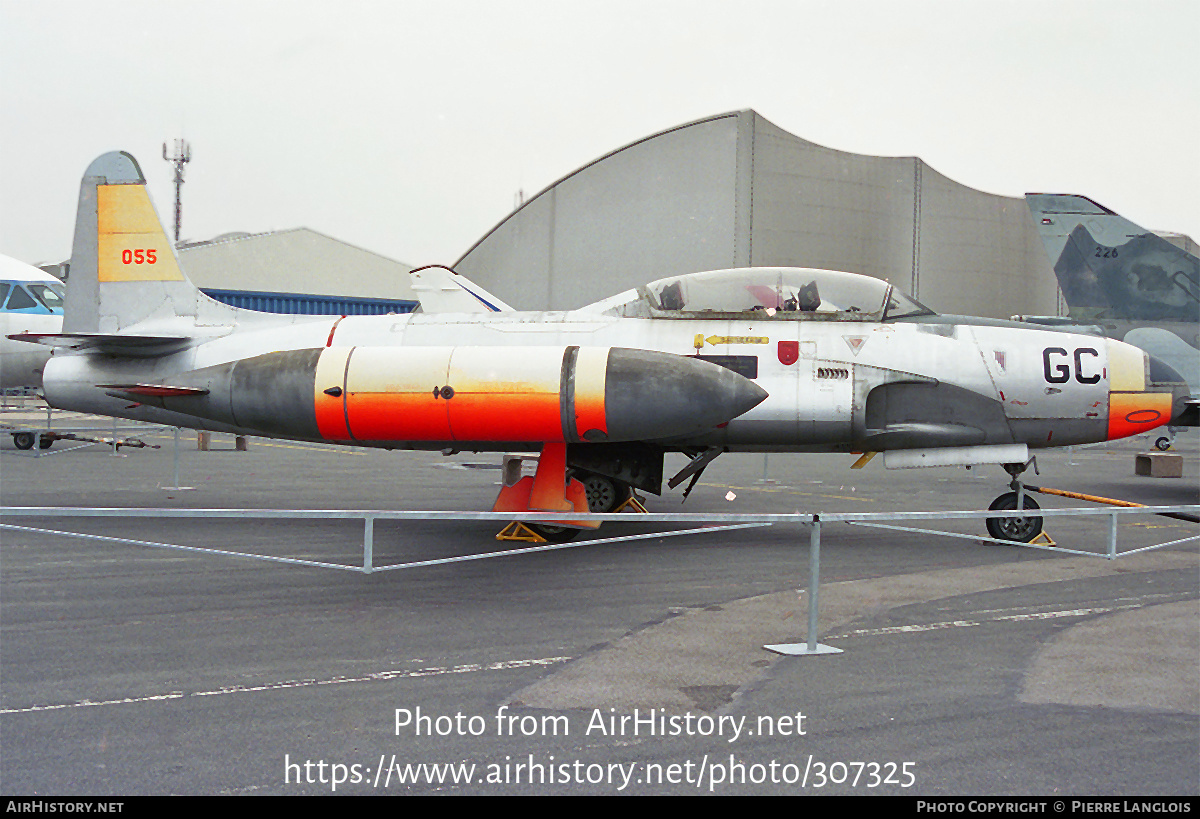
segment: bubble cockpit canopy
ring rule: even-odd
[[[704,272],[664,278],[597,305],[607,314],[651,318],[742,318],[748,316],[758,320],[883,321],[896,318],[934,314],[929,309],[884,281],[866,276],[839,271],[798,268],[743,268]]]

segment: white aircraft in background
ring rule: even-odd
[[[42,346],[8,338],[9,334],[30,333],[55,333],[61,330],[64,310],[65,288],[61,281],[33,266],[5,256],[0,256],[0,335],[0,390],[25,387],[40,388],[42,383],[42,370],[51,352]]]
[[[63,320],[65,291],[62,281],[33,266],[0,254],[0,390],[41,388],[43,369],[51,351],[42,346],[9,338],[9,334],[60,332]],[[38,439],[34,431],[20,430],[12,433],[15,446],[20,449],[30,449]],[[44,436],[40,440],[41,448],[48,448],[54,442],[54,437]]]
[[[378,448],[459,451],[541,450],[536,474],[502,488],[493,508],[498,511],[608,512],[634,488],[661,494],[665,453],[683,453],[690,462],[667,482],[671,489],[690,478],[689,491],[707,464],[724,451],[883,453],[886,467],[1001,463],[1013,475],[1013,491],[996,499],[993,509],[1036,508],[1017,482],[1032,449],[1110,440],[1144,432],[1169,422],[1185,386],[1152,381],[1147,354],[1119,341],[995,320],[938,315],[883,281],[845,272],[795,268],[745,268],[668,277],[572,312],[516,312],[461,277],[429,267],[414,277],[428,311],[404,315],[331,317],[275,315],[236,309],[205,297],[184,275],[146,192],[144,177],[132,156],[114,151],[92,162],[82,181],[63,331],[16,336],[56,348],[43,376],[46,399],[55,407],[197,429]],[[1041,530],[1041,517],[1019,514],[988,522],[993,536],[1030,541]],[[566,537],[589,524],[564,520],[562,527],[540,526],[545,537]]]
[[[411,286],[420,301],[420,311],[428,313],[469,313],[514,312],[513,308],[481,287],[459,275],[449,268],[439,265],[432,265],[410,270]]]

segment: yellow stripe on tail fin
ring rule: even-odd
[[[168,239],[154,210],[144,185],[98,185],[97,192],[98,242],[98,277],[100,282],[139,281],[179,281],[183,278]]]

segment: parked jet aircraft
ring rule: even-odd
[[[691,460],[667,485],[696,481],[709,461],[725,451],[884,452],[885,466],[1003,463],[1018,490],[997,498],[996,509],[1034,509],[1017,482],[1032,449],[1107,440],[1143,432],[1167,422],[1174,410],[1173,386],[1151,383],[1147,355],[1125,343],[1004,322],[939,316],[883,281],[844,272],[790,268],[736,269],[672,276],[575,311],[530,313],[510,310],[330,318],[270,315],[239,310],[208,299],[186,280],[146,192],[144,176],[130,154],[109,152],[91,163],[82,180],[63,333],[18,335],[56,348],[43,377],[47,399],[53,406],[199,429],[372,447],[446,450],[541,449],[537,473],[501,490],[493,508],[506,511],[607,511],[631,489],[661,493],[665,452],[681,452]],[[1040,532],[1041,518],[1019,515],[988,525],[994,535],[1028,540]],[[489,300],[484,292],[447,273],[427,273],[439,293],[460,283],[477,303]]]
[[[1180,375],[1187,384],[1193,398],[1186,411],[1172,421],[1172,426],[1197,426],[1200,422],[1200,259],[1088,198],[1066,194],[1026,194],[1026,198],[1074,322],[1097,327],[1103,335],[1133,344]],[[1020,317],[1033,323],[1062,322],[1052,317]]]
[[[10,339],[8,335],[22,332],[55,333],[60,332],[63,319],[64,287],[61,281],[37,268],[9,257],[0,256],[0,365],[0,389],[41,389],[42,371],[52,352],[43,346]],[[43,449],[50,447],[55,439],[50,436],[38,436],[32,431],[21,429],[11,433],[16,448],[31,449],[37,441]]]
[[[419,300],[421,311],[432,313],[480,313],[513,311],[512,307],[479,286],[454,273],[451,269],[438,265],[432,265],[410,270],[411,285]]]
[[[50,351],[41,346],[9,339],[7,335],[18,333],[56,333],[60,331],[63,319],[64,287],[61,281],[35,267],[5,256],[0,256],[0,332],[4,337],[0,339],[0,389],[41,386],[43,366],[48,359]]]

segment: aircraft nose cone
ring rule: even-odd
[[[752,381],[723,367],[699,359],[645,350],[613,348],[608,359],[605,392],[608,440],[648,440],[676,437],[709,429],[739,416],[765,400],[769,394]]]

